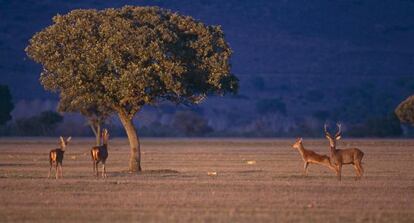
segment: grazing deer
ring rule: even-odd
[[[304,175],[307,176],[307,172],[308,164],[310,163],[319,164],[327,167],[336,172],[337,171],[335,167],[331,164],[330,159],[327,155],[322,155],[318,154],[314,151],[305,149],[302,142],[303,140],[302,138],[298,138],[296,142],[292,145],[293,148],[298,150],[304,162]]]
[[[101,162],[102,162],[102,177],[107,177],[105,165],[106,160],[108,156],[108,147],[109,133],[107,129],[104,129],[102,133],[103,144],[100,146],[94,146],[91,150],[91,154],[93,162],[93,167],[94,175],[95,173],[97,178],[99,174],[98,167],[98,163]]]
[[[330,146],[330,156],[332,163],[338,168],[337,175],[340,182],[341,178],[342,165],[347,164],[353,164],[356,174],[356,180],[361,178],[364,172],[362,165],[362,160],[364,153],[360,150],[356,148],[340,149],[336,149],[336,141],[341,139],[341,125],[337,123],[338,130],[334,137],[329,133],[327,129],[327,125],[325,123],[324,128],[325,135],[329,142]]]
[[[50,151],[49,156],[50,167],[48,177],[49,179],[51,174],[53,164],[55,164],[56,168],[56,179],[58,179],[59,167],[60,165],[60,174],[63,179],[63,173],[62,164],[66,147],[68,143],[71,139],[71,137],[69,137],[65,140],[61,135],[59,143],[60,144],[60,148],[54,149]]]

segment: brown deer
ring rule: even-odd
[[[334,137],[329,133],[327,129],[327,125],[325,123],[324,128],[325,135],[329,142],[330,146],[330,154],[331,162],[335,165],[338,170],[337,173],[338,179],[340,182],[341,178],[342,165],[348,164],[352,164],[355,170],[356,174],[356,180],[361,178],[364,172],[362,165],[362,161],[364,154],[362,151],[357,148],[336,149],[336,141],[341,139],[341,125],[337,123],[338,130]]]
[[[327,155],[321,155],[311,150],[309,150],[305,149],[302,142],[303,140],[302,138],[298,138],[296,142],[292,145],[293,148],[298,150],[304,162],[304,175],[307,176],[307,171],[308,165],[309,163],[318,164],[325,166],[336,172],[337,171],[335,167],[331,164],[330,159]]]
[[[109,133],[107,129],[104,129],[102,133],[102,138],[103,142],[101,146],[94,146],[91,150],[91,154],[93,162],[93,167],[94,175],[95,173],[97,178],[99,174],[98,167],[98,163],[101,162],[102,162],[102,177],[106,178],[107,177],[105,165],[107,157],[108,157],[108,147]]]
[[[63,173],[62,164],[66,147],[68,143],[71,139],[71,137],[69,137],[65,140],[61,135],[59,142],[60,148],[54,149],[49,152],[49,157],[50,167],[49,171],[48,178],[50,178],[53,164],[55,164],[56,170],[56,179],[58,179],[59,168],[60,166],[60,174],[63,179]]]

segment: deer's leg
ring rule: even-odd
[[[361,163],[359,161],[358,165],[360,169],[361,173],[361,177],[362,177],[364,173],[364,169]]]
[[[105,178],[106,178],[107,174],[106,176],[105,162],[103,162],[102,165],[102,177]]]
[[[326,166],[332,170],[333,172],[334,170],[336,174],[337,173],[337,169],[336,166],[331,163],[329,159],[327,160],[325,160],[325,162]]]
[[[52,169],[52,165],[53,165],[51,161],[50,163],[50,167],[48,175],[48,180],[50,177]]]
[[[338,180],[341,181],[341,175],[342,167],[342,163],[339,163],[338,166],[338,173],[337,171]]]
[[[332,167],[336,174],[338,174],[339,170],[337,165],[333,165]]]
[[[306,162],[304,164],[304,173],[303,171],[304,176],[307,176],[307,172],[308,164],[310,163]]]
[[[359,169],[356,164],[353,164],[353,166],[355,170],[356,176],[355,175],[355,180],[358,180],[359,176],[360,178],[360,173]]]
[[[56,162],[55,174],[55,178],[58,179],[58,171],[59,173],[58,168],[58,163]]]
[[[96,163],[94,159],[93,161],[93,173],[95,176],[96,169],[95,166],[96,168]]]
[[[364,170],[361,164],[361,161],[357,161],[359,162],[356,162],[356,165],[358,169],[359,173],[359,177],[362,177],[364,173]]]
[[[96,161],[95,163],[96,167],[95,165],[96,173],[96,177],[99,177],[99,173],[98,164],[100,162]]]
[[[63,178],[63,167],[61,162],[60,166],[60,170],[61,178]]]

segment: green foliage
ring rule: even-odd
[[[399,104],[395,110],[395,113],[401,122],[406,123],[413,125],[414,125],[414,95],[412,95],[405,100]]]
[[[8,86],[4,85],[0,85],[0,126],[3,125],[12,118],[10,112],[14,109],[14,105],[12,102],[12,97]]]
[[[54,133],[57,125],[63,121],[63,116],[56,112],[50,111],[45,111],[37,115],[32,117],[19,119],[14,123],[13,130],[15,135],[28,136],[46,136],[55,135]]]
[[[53,18],[53,24],[33,36],[26,50],[29,57],[43,66],[40,80],[45,89],[60,93],[59,111],[77,111],[87,115],[99,116],[117,113],[126,132],[130,143],[131,153],[129,168],[131,172],[137,172],[141,170],[140,144],[132,120],[136,113],[145,105],[151,105],[167,100],[175,103],[194,104],[200,103],[207,95],[215,94],[236,93],[238,89],[238,80],[230,71],[230,62],[231,50],[224,39],[224,34],[220,26],[207,26],[193,18],[156,7],[139,7],[127,6],[118,9],[92,10],[74,10],[65,15],[58,15]]]
[[[280,99],[276,98],[272,99],[267,99],[259,100],[256,104],[256,109],[260,114],[279,113],[285,115],[287,114],[286,104]]]
[[[74,10],[65,15],[58,15],[53,18],[53,24],[32,37],[26,51],[30,58],[43,65],[43,71],[40,78],[42,84],[47,90],[59,92],[61,100],[59,105],[60,111],[79,111],[87,114],[91,107],[100,114],[102,110],[109,114],[116,112],[123,112],[131,119],[145,104],[154,104],[163,100],[169,100],[178,103],[198,103],[208,94],[221,94],[237,92],[238,86],[238,79],[230,73],[230,60],[231,50],[224,39],[224,34],[219,26],[208,26],[189,17],[156,7],[140,7],[126,6],[118,9],[92,10]]]

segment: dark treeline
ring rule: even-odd
[[[188,110],[183,110],[175,113],[169,123],[162,123],[158,120],[145,125],[140,125],[139,120],[136,120],[139,134],[145,137],[296,137],[300,136],[305,137],[323,137],[323,123],[321,122],[317,125],[298,124],[287,131],[281,130],[272,130],[264,125],[258,125],[254,128],[238,129],[216,130],[210,127],[206,118],[194,111]],[[8,122],[0,127],[0,136],[41,136],[45,137],[52,136],[67,135],[87,137],[94,137],[93,133],[88,125],[87,121],[82,118],[72,119],[65,120],[61,114],[53,111],[44,111],[37,115],[25,118],[19,118]],[[409,137],[414,135],[414,129],[408,125],[401,125],[395,115],[392,114],[388,117],[372,118],[363,123],[350,125],[344,124],[345,129],[344,134],[350,137]],[[112,130],[111,135],[115,137],[126,137],[125,132],[120,124],[115,121],[102,125]]]
[[[256,103],[255,108],[257,115],[261,117],[254,120],[241,120],[233,114],[226,118],[234,122],[234,127],[227,126],[220,128],[214,125],[204,109],[199,107],[189,107],[181,106],[177,108],[173,105],[163,104],[156,107],[148,107],[143,111],[143,115],[134,120],[138,127],[138,132],[141,136],[150,137],[295,137],[299,136],[306,137],[323,137],[322,126],[330,117],[330,112],[319,112],[311,122],[301,119],[293,120],[291,124],[274,118],[281,117],[286,120],[289,115],[284,102],[279,99],[265,99]],[[1,104],[0,115],[1,120],[0,131],[0,136],[52,136],[67,135],[91,137],[94,135],[89,126],[87,119],[79,116],[75,117],[65,117],[61,114],[51,110],[42,111],[27,117],[12,117],[11,112],[15,109],[10,92],[7,86],[0,86],[0,100]],[[390,111],[388,115],[370,117],[360,122],[343,122],[345,134],[351,137],[409,137],[414,135],[414,129],[407,123],[402,125],[394,113]],[[126,136],[124,131],[116,117],[112,117],[103,125],[111,129],[113,136],[120,137]],[[21,110],[30,110],[31,103],[20,109]],[[283,125],[291,126],[285,129]]]

